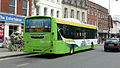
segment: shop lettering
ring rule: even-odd
[[[21,19],[9,17],[6,16],[6,20],[10,20],[17,21],[23,21]]]
[[[24,17],[14,16],[8,15],[0,14],[0,20],[5,21],[17,22],[22,23],[24,22]]]
[[[5,17],[1,15],[0,14],[0,19],[5,19]]]

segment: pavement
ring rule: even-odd
[[[0,59],[3,58],[12,57],[19,56],[32,54],[32,53],[20,52],[11,52],[6,48],[0,48]]]

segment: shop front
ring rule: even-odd
[[[17,31],[21,33],[23,31],[23,27],[22,27],[24,20],[24,18],[25,17],[16,15],[4,13],[0,13],[0,46],[1,48],[2,44],[6,38],[10,38],[9,37],[12,33]]]

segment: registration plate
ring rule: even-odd
[[[109,44],[109,46],[114,46],[114,44]]]

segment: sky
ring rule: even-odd
[[[115,15],[120,15],[120,0],[116,1],[117,0],[110,0],[110,15],[114,16]],[[101,5],[106,8],[109,9],[109,0],[88,0],[94,2],[100,5]]]

